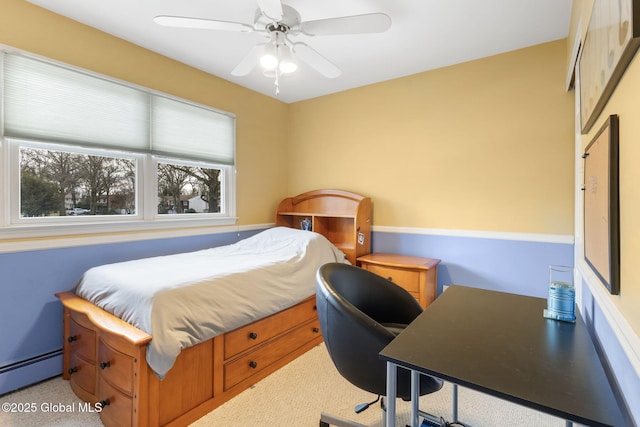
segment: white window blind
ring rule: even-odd
[[[190,104],[159,96],[152,96],[152,152],[157,154],[174,155],[187,158],[208,160],[224,164],[234,164],[234,117],[211,110],[204,109]]]
[[[147,150],[149,145],[149,114],[148,95],[139,90],[94,76],[19,55],[7,54],[4,58],[4,70],[5,136],[48,141],[139,150]]]
[[[189,103],[93,75],[18,54],[4,54],[4,135],[10,137],[139,151],[198,160],[205,160],[228,165],[234,164],[235,150],[235,119],[233,115]]]

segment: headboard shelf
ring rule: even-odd
[[[334,213],[328,212],[298,212],[293,211],[289,212],[278,212],[278,215],[288,216],[305,217],[328,217],[341,218],[339,217],[346,218],[353,218],[353,214]]]
[[[312,230],[324,236],[346,254],[348,260],[355,266],[357,257],[370,253],[371,247],[371,234],[372,212],[371,199],[357,194],[341,190],[314,190],[292,197],[285,198],[279,205],[276,214],[276,225],[294,228],[302,228],[301,222],[306,219],[310,219]]]

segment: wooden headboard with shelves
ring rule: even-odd
[[[276,225],[294,228],[303,228],[302,223],[305,219],[310,220],[312,230],[324,236],[343,252],[348,260],[355,266],[357,257],[371,253],[371,240],[372,206],[370,198],[346,191],[325,189],[306,192],[293,197],[286,198],[280,202],[276,214]]]

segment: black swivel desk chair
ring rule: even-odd
[[[317,272],[316,295],[318,313],[321,329],[326,347],[335,366],[342,376],[358,388],[380,396],[386,394],[386,362],[380,358],[379,353],[388,344],[410,323],[423,311],[420,305],[407,291],[388,280],[363,269],[345,264],[332,263],[322,266]],[[399,370],[397,377],[397,396],[405,400],[411,400],[411,378],[409,370]],[[443,384],[441,380],[425,375],[420,375],[420,396],[440,390]],[[341,427],[362,425],[322,413],[319,426],[337,425]],[[356,406],[356,413],[366,409],[369,404]],[[424,417],[436,418],[425,413],[420,413]]]

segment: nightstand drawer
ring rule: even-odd
[[[420,286],[420,274],[416,271],[410,271],[398,268],[375,265],[367,265],[365,269],[388,279],[412,293],[419,294]]]
[[[381,276],[389,279],[406,290],[417,299],[424,309],[436,299],[437,280],[437,267],[441,260],[436,259],[402,255],[381,253],[371,253],[358,258],[359,265],[364,269]]]

